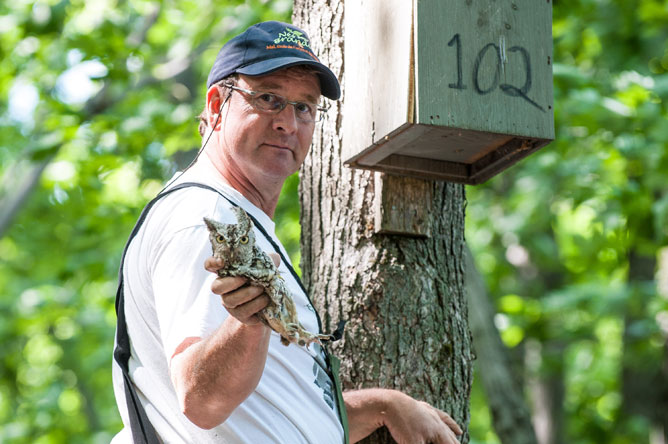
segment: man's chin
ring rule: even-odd
[[[277,180],[284,180],[298,170],[298,166],[295,165],[294,161],[286,162],[279,159],[275,159],[275,161],[261,166],[262,171],[265,177],[270,177]]]

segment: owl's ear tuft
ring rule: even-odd
[[[252,227],[252,222],[250,218],[246,212],[240,207],[235,207],[236,216],[239,223],[240,230],[247,233],[251,231]]]
[[[204,217],[203,220],[210,232],[216,232],[217,230],[216,228],[217,222],[213,220],[206,217]]]

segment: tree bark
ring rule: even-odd
[[[483,384],[491,414],[494,429],[502,444],[538,444],[532,424],[530,412],[525,400],[522,386],[518,378],[513,374],[507,350],[494,324],[494,316],[496,312],[490,300],[482,277],[476,268],[471,251],[466,247],[465,252],[466,274],[466,288],[471,308],[469,316],[479,370],[478,374]]]
[[[305,284],[323,318],[324,330],[332,331],[340,319],[348,319],[344,338],[333,346],[334,352],[342,358],[341,378],[345,389],[380,387],[394,388],[446,410],[465,428],[469,420],[469,402],[472,379],[472,353],[464,286],[464,186],[442,182],[416,181],[346,168],[342,163],[340,127],[342,120],[341,105],[333,102],[327,118],[316,130],[310,154],[302,167],[300,180],[302,270]],[[296,0],[292,21],[309,33],[313,50],[343,81],[344,2],[327,2],[323,0]],[[409,183],[425,190],[419,204],[428,219],[430,236],[412,237],[375,233],[381,185],[400,192]],[[393,442],[384,428],[364,441],[368,443]],[[460,441],[468,443],[468,433]]]

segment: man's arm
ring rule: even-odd
[[[171,379],[174,386],[183,412],[190,421],[202,428],[209,429],[223,423],[234,410],[240,404],[251,394],[259,382],[265,365],[271,330],[259,321],[255,314],[267,305],[269,300],[262,288],[253,286],[243,286],[247,280],[239,277],[217,278],[212,285],[212,292],[221,295],[222,303],[231,314],[209,338],[185,338],[177,348],[170,362]],[[209,271],[214,271],[223,265],[211,258],[204,264]]]
[[[438,444],[459,444],[456,435],[462,435],[462,430],[448,414],[425,403],[414,399],[396,390],[380,389],[366,389],[354,391],[343,392],[348,417],[351,442],[357,442],[364,438],[380,427],[386,426],[394,439],[399,444],[419,442],[424,442]]]
[[[176,350],[171,362],[172,379],[185,414],[194,423],[203,428],[211,428],[225,421],[238,405],[246,399],[256,387],[262,374],[267,355],[270,333],[270,329],[260,322],[255,314],[267,305],[269,300],[260,287],[244,286],[245,278],[216,278],[212,286],[212,292],[221,296],[222,302],[231,315],[212,336],[205,340],[198,338],[187,338]],[[461,429],[448,414],[398,391],[378,388],[344,392],[343,396],[348,416],[351,441],[357,442],[382,426],[386,426],[398,444],[417,442],[430,442],[436,444],[458,444],[455,434],[462,434]],[[217,259],[210,257],[205,261],[205,269],[215,273],[223,264]],[[278,255],[270,253],[277,267],[280,261]]]
[[[260,324],[251,326],[240,323],[231,316],[208,339],[187,338],[172,357],[170,366],[171,376],[182,411],[189,420],[201,428],[210,429],[224,422],[234,410],[240,404],[250,395],[259,382],[266,359],[270,333],[267,327]]]

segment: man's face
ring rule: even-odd
[[[282,184],[287,177],[298,170],[307,154],[311,143],[315,124],[298,120],[293,106],[289,105],[277,114],[271,114],[257,110],[252,107],[249,95],[242,92],[234,91],[223,111],[221,130],[218,134],[219,142],[219,149],[216,155],[221,157],[229,173],[233,174],[236,180],[245,182],[254,187],[262,186],[270,181]],[[320,87],[316,74],[298,74],[284,70],[269,75],[252,77],[241,75],[236,85],[249,90],[273,93],[284,97],[288,100],[318,103],[320,96]]]

